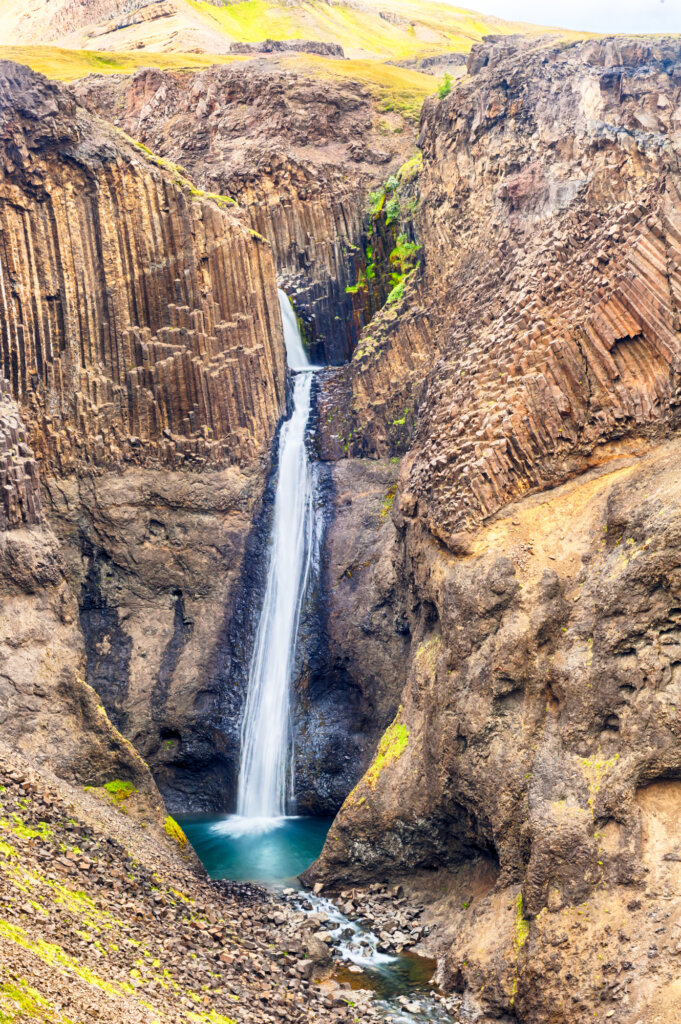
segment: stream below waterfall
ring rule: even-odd
[[[332,978],[356,991],[370,990],[375,995],[370,1005],[377,1015],[367,1019],[396,1024],[451,1024],[453,1018],[431,984],[435,962],[411,952],[391,953],[383,951],[381,939],[366,922],[344,914],[332,899],[315,895],[300,888],[296,877],[319,855],[332,819],[308,817],[285,817],[275,827],[236,831],[234,815],[187,815],[177,818],[211,878],[263,883],[297,910],[314,917],[314,927],[327,932],[333,957]]]
[[[288,366],[294,372],[292,413],[280,430],[274,507],[268,553],[266,585],[253,645],[241,732],[241,754],[235,814],[216,816],[183,816],[180,823],[211,877],[241,881],[254,881],[275,887],[303,921],[308,914],[317,929],[324,922],[324,939],[332,956],[326,955],[329,984],[342,986],[348,1001],[362,1007],[362,1019],[407,1024],[426,1021],[441,1024],[452,1020],[431,985],[434,963],[409,952],[388,952],[384,941],[364,922],[346,917],[335,903],[299,889],[296,878],[319,855],[331,823],[328,819],[295,816],[295,807],[290,707],[300,615],[312,567],[318,555],[321,531],[316,509],[316,476],[310,463],[307,445],[314,366],[309,365],[296,317],[288,297],[280,291],[279,296]]]

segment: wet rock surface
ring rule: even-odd
[[[296,795],[299,811],[334,814],[369,764],[376,742],[395,714],[406,676],[409,641],[407,623],[398,607],[398,583],[394,568],[396,534],[391,515],[399,466],[391,461],[355,460],[321,466],[325,523],[324,544],[318,582],[310,597],[316,615],[302,623],[300,642],[302,664],[294,701],[296,768]]]

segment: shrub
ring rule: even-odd
[[[443,80],[438,89],[438,98],[443,99],[451,93],[453,86],[453,81],[452,77],[449,73],[445,72]]]

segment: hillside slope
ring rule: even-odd
[[[412,0],[386,0],[379,5],[365,0],[329,4],[324,0],[301,0],[293,4],[277,0],[237,0],[236,4],[214,0],[56,0],[48,5],[45,0],[5,0],[0,11],[0,39],[7,44],[50,43],[69,47],[102,50],[136,50],[225,53],[234,42],[253,43],[269,38],[279,40],[311,40],[340,44],[348,56],[402,59],[450,51],[465,52],[485,34],[514,32],[531,28],[438,2],[416,3]]]

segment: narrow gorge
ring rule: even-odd
[[[37,30],[38,0],[27,13],[8,5],[0,48],[0,818],[0,1021],[207,1024],[339,1021],[450,1024],[666,1024],[680,1017],[681,883],[678,827],[681,783],[681,37],[593,35],[487,20],[478,27],[441,4],[269,4],[263,33],[240,2],[62,3]]]

